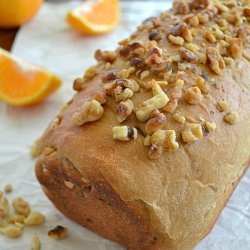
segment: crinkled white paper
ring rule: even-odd
[[[20,30],[16,39],[12,52],[24,59],[45,67],[57,74],[64,80],[63,87],[45,102],[36,106],[27,108],[13,107],[0,103],[0,191],[6,183],[12,183],[14,188],[13,193],[7,195],[10,201],[13,197],[20,195],[28,200],[33,208],[46,214],[47,221],[43,226],[25,228],[23,236],[18,239],[8,239],[0,235],[0,250],[25,250],[30,249],[31,236],[36,233],[40,236],[43,250],[107,250],[122,249],[121,247],[100,237],[66,218],[47,200],[35,178],[33,167],[35,162],[30,156],[30,146],[41,134],[63,104],[73,96],[72,83],[75,78],[82,75],[85,69],[94,63],[93,54],[97,48],[108,49],[115,48],[118,41],[128,36],[143,19],[149,16],[154,15],[170,7],[170,1],[153,1],[149,2],[137,1],[122,2],[122,16],[120,26],[112,33],[107,35],[91,37],[86,37],[71,30],[65,21],[66,12],[80,3],[78,2],[70,1],[56,4],[46,3],[35,19]],[[250,170],[244,176],[209,236],[200,243],[197,249],[220,250],[250,250]],[[47,231],[59,224],[65,226],[69,231],[68,237],[60,241],[54,241],[47,236]]]

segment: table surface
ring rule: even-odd
[[[14,41],[17,30],[18,29],[6,30],[1,30],[0,28],[0,47],[6,49],[6,50],[10,50]]]

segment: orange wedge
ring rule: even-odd
[[[111,31],[118,25],[120,16],[120,7],[119,0],[98,0],[96,1],[87,1],[80,6],[73,10],[68,13],[67,17],[67,21],[71,26],[73,28],[78,31],[82,32],[89,35],[102,34],[107,33]]]
[[[0,48],[0,100],[12,105],[19,106],[29,105],[34,104],[40,102],[60,87],[62,81],[56,76],[39,67],[25,62],[13,56],[6,51]]]

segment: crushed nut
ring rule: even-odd
[[[242,39],[238,38],[232,38],[230,42],[229,51],[232,57],[235,58],[240,57],[242,55],[242,51],[243,47]]]
[[[187,14],[191,11],[190,10],[188,3],[184,1],[175,1],[173,4],[173,10],[174,14]]]
[[[150,66],[153,65],[160,64],[162,61],[162,50],[160,48],[156,47],[153,47],[149,49],[147,53],[145,63]]]
[[[221,70],[225,68],[225,63],[223,59],[216,48],[210,47],[208,47],[206,51],[207,59],[208,62],[211,69],[212,70],[218,75],[222,74],[221,73]]]
[[[74,80],[73,85],[73,89],[76,91],[81,91],[82,90],[85,83],[84,79],[82,78],[78,78]]]
[[[23,225],[25,218],[25,216],[23,215],[14,215],[9,217],[8,218],[8,222],[12,224],[17,223],[15,222],[22,223]]]
[[[176,140],[176,132],[173,130],[166,130],[166,147],[169,149],[174,150],[178,150],[179,146],[179,144]]]
[[[105,104],[107,102],[105,94],[103,92],[99,92],[94,95],[94,99],[100,103],[101,104]]]
[[[138,107],[136,112],[136,116],[138,120],[143,122],[147,121],[152,111],[162,108],[167,105],[167,104],[169,100],[168,96],[161,90],[158,94],[152,97],[152,98],[145,101]],[[155,88],[160,88],[160,87],[157,82]]]
[[[147,122],[145,128],[146,133],[150,135],[151,135],[158,130],[160,130],[165,126],[166,122],[166,118],[164,114],[159,112],[160,111],[156,110],[151,113],[150,118]]]
[[[192,42],[192,33],[190,29],[189,29],[187,25],[184,25],[182,29],[182,36],[185,40],[186,41],[188,42]]]
[[[178,106],[178,102],[182,95],[182,91],[180,87],[178,86],[176,86],[170,90],[169,93],[169,100],[167,104],[163,109],[164,109],[164,111],[172,113],[177,107]]]
[[[137,129],[129,126],[116,126],[112,128],[113,136],[114,139],[122,141],[130,141],[133,137],[134,141],[137,137],[138,135]]]
[[[102,117],[104,111],[103,108],[99,102],[95,100],[90,101],[86,102],[81,106],[80,110],[74,113],[73,114],[71,118],[72,123],[79,126],[84,124],[88,122],[92,122],[98,120]]]
[[[113,91],[116,102],[118,102],[131,98],[133,95],[133,91],[129,88],[125,88],[122,86],[117,86]]]
[[[39,212],[37,211],[31,211],[31,212],[28,216],[24,221],[25,224],[28,225],[38,225],[43,224],[45,220],[45,216]]]
[[[31,250],[40,250],[41,248],[41,243],[39,238],[38,235],[33,235],[32,238],[31,246]]]
[[[120,102],[117,106],[116,111],[117,116],[117,120],[118,122],[122,122],[126,120],[131,114],[133,110],[134,106],[133,102],[129,99],[128,100]]]
[[[99,48],[95,53],[95,59],[100,62],[100,61],[108,63],[113,63],[116,59],[116,53],[112,51],[101,51]]]
[[[205,126],[208,131],[211,132],[215,130],[216,128],[216,124],[214,123],[209,122],[205,122]]]
[[[7,200],[3,195],[1,196],[0,197],[0,218],[6,218],[4,217],[8,216],[9,212],[9,205]]]
[[[56,240],[64,238],[67,234],[68,231],[67,228],[66,228],[62,226],[59,225],[57,226],[53,229],[48,232],[48,236]]]
[[[186,118],[182,115],[178,113],[176,113],[173,115],[173,119],[180,124],[184,124],[186,120]]]
[[[157,41],[161,40],[161,32],[158,30],[152,30],[149,35],[149,40],[153,40]]]
[[[16,213],[20,215],[28,216],[30,212],[30,205],[24,200],[20,197],[15,198],[12,202],[12,206],[14,207]]]
[[[195,27],[199,25],[199,20],[197,16],[195,16],[191,18],[189,22],[191,26]]]
[[[159,159],[161,156],[163,149],[162,147],[154,144],[150,147],[150,149],[148,153],[149,158],[153,160]]]
[[[196,104],[200,103],[202,99],[202,95],[200,89],[197,87],[191,87],[189,88],[185,91],[184,98],[189,104]]]
[[[7,194],[8,193],[12,192],[12,185],[10,184],[6,184],[4,188],[4,190]]]
[[[227,102],[222,100],[223,101],[219,101],[218,103],[218,107],[219,111],[224,112],[224,111],[228,111],[230,108],[229,102],[228,104]]]
[[[147,135],[144,139],[144,146],[151,146],[151,136]]]
[[[199,50],[199,47],[196,45],[192,43],[185,43],[185,45],[184,45],[186,48],[194,53]]]
[[[223,57],[223,59],[226,65],[233,65],[234,61],[231,57]]]
[[[196,82],[196,86],[200,89],[202,93],[207,94],[209,91],[209,86],[206,81],[202,77],[198,76],[195,81]]]
[[[211,31],[206,31],[208,32],[205,32],[204,36],[206,39],[207,40],[212,43],[215,43],[217,41],[215,36],[213,35]]]
[[[250,7],[245,7],[243,10],[243,12],[244,16],[249,17],[250,17]]]
[[[185,60],[189,62],[195,62],[197,61],[197,57],[189,50],[185,48],[180,48],[179,51],[180,56]]]
[[[134,57],[130,60],[130,65],[133,67],[138,70],[138,69],[142,69],[146,67],[145,61],[143,59]]]
[[[150,71],[148,70],[144,71],[140,74],[140,79],[142,80],[146,78],[150,75]]]
[[[182,89],[185,83],[183,80],[179,79],[177,79],[175,83],[175,86],[177,86],[181,89]]]
[[[135,67],[130,67],[127,69],[123,69],[119,71],[119,78],[129,78],[129,76],[135,72]]]
[[[233,112],[228,113],[224,118],[226,122],[227,122],[232,125],[238,123],[239,121],[239,115],[238,113],[233,111]]]
[[[169,42],[174,45],[183,45],[184,43],[184,39],[182,37],[178,36],[169,35],[168,38]]]
[[[111,71],[107,71],[103,73],[102,74],[102,80],[104,83],[112,81],[119,78],[119,76],[116,70],[109,70]]]
[[[187,143],[196,141],[202,138],[203,137],[202,126],[200,124],[188,123],[185,128],[182,132],[182,137],[183,141]]]
[[[1,231],[5,234],[4,235],[10,238],[16,238],[20,236],[21,236],[22,232],[22,229],[19,227],[11,225],[10,225],[6,227]]]

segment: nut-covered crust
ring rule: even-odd
[[[39,141],[37,148],[40,155],[36,165],[36,175],[48,197],[65,215],[101,235],[117,242],[129,249],[162,249],[192,249],[211,229],[237,183],[250,162],[250,63],[249,12],[243,1],[228,1],[226,6],[221,1],[196,0],[191,3],[176,1],[174,5],[174,16],[172,11],[163,13],[160,17],[147,19],[130,38],[122,41],[119,48],[113,53],[98,51],[98,65],[88,70],[73,99],[48,128]],[[104,113],[98,120],[80,125],[72,124],[72,117],[84,103],[92,101],[98,93],[104,93],[106,99],[103,105]],[[152,133],[158,133],[149,126],[152,112],[163,115],[163,123],[152,127],[167,135],[169,142],[179,145],[174,150],[169,147],[161,148],[157,143],[149,142]],[[121,141],[112,138],[112,127],[127,126],[137,129],[138,135],[136,139]],[[126,121],[117,119],[117,105],[130,99],[134,106],[133,112],[127,112]],[[228,104],[229,110],[218,109],[218,104],[221,100]],[[183,44],[174,43],[170,35],[183,38]],[[195,136],[195,140],[183,140],[182,135],[184,131],[188,139],[190,134]],[[190,88],[196,89],[191,94]],[[155,83],[151,87],[153,78]],[[175,90],[178,85],[178,94]],[[206,34],[210,30],[211,35]],[[145,137],[147,141],[144,146]],[[242,6],[237,6],[241,2]]]

